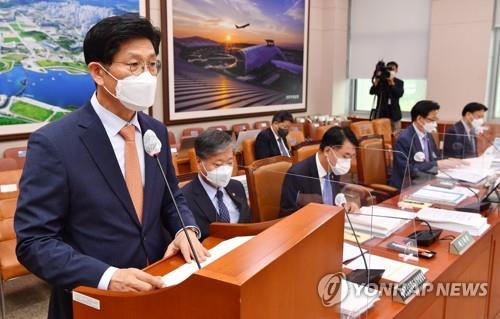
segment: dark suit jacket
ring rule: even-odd
[[[419,162],[415,161],[414,157],[416,153],[423,152],[422,146],[414,127],[412,124],[400,133],[393,150],[394,155],[393,171],[389,183],[392,186],[400,189],[409,185],[410,179],[415,179],[421,174],[437,174],[437,160],[441,157],[432,135],[428,134],[430,159],[429,161]]]
[[[181,227],[172,199],[168,194],[155,160],[145,153],[145,177],[143,219],[140,223],[109,139],[101,122],[90,103],[56,122],[49,124],[33,133],[29,139],[26,162],[20,184],[20,191],[15,218],[17,241],[16,253],[19,260],[27,269],[53,286],[48,318],[72,318],[72,311],[70,290],[80,285],[97,287],[102,275],[110,265],[120,268],[135,267],[140,269],[162,258],[168,243]],[[167,130],[164,125],[139,111],[138,118],[143,133],[151,128],[163,143],[159,158],[166,170],[166,174],[186,225],[196,225],[195,220],[179,188],[172,163]]]
[[[314,195],[322,200],[322,192],[317,168],[315,154],[306,159],[293,165],[288,171],[284,179],[281,194],[280,213],[280,217],[284,217],[293,213],[297,210],[301,208],[300,200],[300,196],[305,196]],[[333,200],[340,191],[343,186],[338,182],[341,177],[334,175],[334,180],[331,181],[332,186]]]
[[[207,194],[197,175],[193,180],[182,188],[183,193],[201,231],[201,235],[202,239],[206,238],[209,234],[209,224],[217,221],[217,209]],[[251,223],[251,212],[249,208],[244,188],[240,181],[231,179],[225,189],[240,212],[240,217],[238,223]]]
[[[474,141],[474,145],[471,142],[463,124],[462,121],[459,121],[447,129],[444,138],[444,144],[443,153],[444,157],[465,158],[477,157],[477,147],[473,146],[475,145],[477,146],[477,138],[473,136]]]
[[[370,92],[371,95],[377,95],[379,100],[379,107],[378,114],[377,118],[389,118],[393,121],[397,121],[401,120],[402,116],[399,100],[404,94],[404,82],[396,77],[395,80],[395,85],[391,87],[389,85],[385,91],[380,84],[376,87],[372,85]]]
[[[282,155],[281,154],[279,147],[274,134],[271,128],[266,129],[261,131],[258,135],[256,139],[255,146],[255,150],[256,160],[270,157]],[[286,148],[289,149],[288,143],[286,138],[283,140]]]

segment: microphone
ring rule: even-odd
[[[156,159],[159,168],[170,195],[174,204],[177,215],[181,223],[183,231],[188,241],[191,252],[198,267],[198,269],[201,269],[201,266],[195,251],[191,240],[188,234],[184,221],[180,212],[167,178],[158,156],[161,150],[162,145],[161,142],[156,135],[152,130],[148,129],[145,133],[143,137],[144,149],[147,154],[152,157]]]
[[[351,222],[349,215],[350,214],[345,207],[346,202],[347,203],[345,195],[342,193],[338,193],[335,198],[335,205],[339,206],[344,208],[346,212],[346,216],[357,245],[359,249],[364,263],[365,269],[359,269],[353,270],[346,276],[346,280],[353,282],[360,285],[364,285],[375,284],[379,282],[382,276],[385,271],[384,269],[369,269],[367,263],[366,258],[360,244],[357,236]]]

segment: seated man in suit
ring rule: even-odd
[[[437,130],[437,126],[438,114],[440,107],[439,103],[427,100],[423,100],[416,103],[411,112],[412,124],[405,129],[399,136],[394,147],[394,158],[393,169],[389,184],[399,189],[409,186],[412,180],[414,181],[418,178],[422,178],[429,177],[429,174],[437,175],[438,169],[443,169],[457,167],[464,164],[461,160],[455,159],[442,159],[438,148],[431,133]]]
[[[335,197],[342,189],[345,184],[340,182],[340,176],[349,173],[351,166],[351,160],[355,155],[356,151],[355,147],[358,143],[356,138],[350,128],[334,126],[325,133],[320,144],[320,150],[315,154],[304,160],[293,165],[289,170],[283,182],[280,207],[281,206],[280,217],[284,217],[293,213],[310,202],[322,203],[332,205],[335,203]],[[357,205],[353,203],[348,203],[347,209],[351,211],[358,211]]]
[[[281,110],[277,112],[273,117],[271,127],[268,128],[260,132],[257,137],[255,143],[255,155],[257,160],[270,157],[282,155],[283,156],[290,156],[290,152],[286,137],[290,126],[293,121],[293,115],[288,111]]]
[[[204,261],[209,254],[196,237],[200,232],[179,188],[173,167],[168,142],[159,150],[158,159],[166,169],[166,176],[173,194],[169,194],[155,159],[144,152],[142,134],[151,129],[162,141],[168,141],[168,132],[164,124],[142,112],[152,106],[156,92],[156,80],[160,67],[157,57],[159,52],[160,34],[147,19],[133,15],[108,17],[92,27],[84,39],[83,50],[89,72],[96,85],[96,91],[86,104],[63,118],[47,125],[31,134],[28,144],[27,157],[20,185],[20,191],[14,221],[17,238],[16,257],[31,272],[50,283],[52,287],[48,319],[72,318],[72,289],[82,285],[105,290],[143,292],[163,287],[161,277],[150,275],[140,269],[180,251],[189,263],[192,256],[175,207],[176,202],[199,260]]]
[[[199,173],[190,183],[183,187],[182,191],[201,231],[201,238],[204,239],[209,235],[209,224],[213,222],[240,223],[248,223],[252,220],[244,188],[240,181],[231,179],[233,168],[233,149],[231,137],[227,133],[217,130],[207,130],[200,135],[195,141],[195,149]]]
[[[482,126],[484,123],[485,112],[489,109],[484,105],[473,101],[465,106],[462,111],[462,119],[447,129],[444,138],[444,145],[443,154],[445,158],[451,157],[458,158],[469,158],[478,156],[477,147],[477,136],[482,134]]]

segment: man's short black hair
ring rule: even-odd
[[[85,60],[87,65],[92,62],[98,62],[107,65],[111,64],[114,56],[119,50],[122,43],[132,39],[145,38],[150,40],[157,55],[159,54],[160,33],[158,29],[153,26],[149,20],[134,14],[129,14],[125,15],[108,17],[100,21],[91,28],[87,33],[84,40],[83,48]]]
[[[225,151],[227,147],[231,145],[232,141],[231,136],[226,133],[226,132],[212,128],[207,130],[202,133],[196,138],[194,146],[195,150],[196,156],[203,160],[208,159],[212,155]]]
[[[325,132],[321,141],[320,150],[324,150],[327,147],[341,148],[346,140],[350,141],[354,146],[358,146],[358,141],[352,130],[348,127],[333,126]]]
[[[421,100],[415,104],[411,111],[411,118],[412,122],[416,121],[416,120],[418,116],[423,116],[421,117],[426,118],[432,111],[440,109],[440,105],[436,102],[429,100]]]
[[[293,122],[293,116],[290,112],[285,110],[281,110],[274,114],[273,118],[272,119],[272,123],[276,122],[281,123],[285,121],[288,121]]]
[[[488,109],[486,106],[480,103],[474,102],[470,102],[472,103],[468,103],[463,109],[462,112],[462,116],[465,116],[468,112],[473,113],[477,111],[485,111],[485,113]]]
[[[396,68],[397,70],[399,66],[398,66],[397,62],[393,61],[391,61],[387,63],[387,67],[395,66]]]

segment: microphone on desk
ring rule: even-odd
[[[357,245],[359,249],[364,263],[365,269],[357,269],[352,271],[346,276],[346,280],[353,282],[360,285],[367,285],[379,282],[382,276],[385,271],[384,269],[369,269],[363,249],[362,249],[349,216],[350,213],[345,206],[346,202],[347,203],[345,195],[342,193],[338,193],[335,198],[335,205],[344,208],[346,213],[346,216]]]
[[[191,240],[188,234],[184,221],[180,212],[176,201],[170,186],[165,173],[158,156],[161,150],[162,145],[161,142],[156,135],[152,130],[147,130],[143,136],[144,148],[145,152],[150,156],[156,159],[159,168],[162,176],[167,187],[169,193],[172,199],[178,217],[181,223],[183,231],[188,241],[191,252],[198,267],[198,269],[202,269],[195,250]]]

